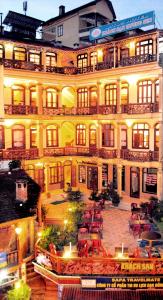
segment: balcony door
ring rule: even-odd
[[[140,169],[136,167],[131,167],[130,170],[130,196],[135,198],[139,198],[140,196]]]
[[[87,188],[90,189],[94,190],[98,190],[98,168],[96,167],[87,167]]]

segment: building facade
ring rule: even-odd
[[[54,41],[69,47],[82,46],[90,44],[89,37],[89,30],[97,26],[109,23],[115,20],[116,17],[111,1],[105,0],[99,0],[97,1],[92,1],[88,3],[70,11],[65,12],[65,6],[61,5],[59,8],[59,15],[43,23],[43,37],[45,40]]]
[[[30,176],[40,184],[42,191],[47,192],[64,188],[68,182],[82,190],[101,189],[105,188],[109,182],[113,182],[114,187],[121,196],[128,196],[136,198],[148,198],[154,196],[163,199],[163,97],[163,76],[161,64],[161,43],[162,31],[154,30],[139,33],[134,32],[126,37],[116,38],[108,42],[74,50],[67,50],[55,47],[49,43],[17,41],[1,38],[0,43],[0,94],[1,98],[0,107],[0,160],[21,159],[24,167]],[[73,61],[73,67],[69,66],[68,61]]]

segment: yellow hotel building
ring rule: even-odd
[[[73,49],[53,46],[50,42],[11,39],[1,35],[0,44],[0,160],[7,160],[20,159],[27,173],[39,183],[45,193],[64,188],[69,181],[72,186],[83,190],[102,189],[111,181],[121,197],[125,195],[136,198],[148,198],[153,195],[163,200],[163,79],[161,45],[163,32],[155,29],[149,31],[134,31],[126,36],[117,37],[107,42],[78,49]]]

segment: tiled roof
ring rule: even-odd
[[[0,223],[1,223],[13,220],[27,217],[31,215],[32,215],[31,210],[32,209],[36,207],[40,191],[40,187],[35,181],[31,179],[25,171],[21,169],[22,170],[13,170],[10,175],[8,172],[0,173]],[[24,206],[20,206],[20,202],[16,202],[16,185],[15,183],[17,179],[26,179],[28,183],[28,200],[22,205]]]

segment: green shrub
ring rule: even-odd
[[[15,287],[7,292],[7,300],[30,300],[31,293],[31,289],[25,282],[21,281],[20,281],[16,283]]]

